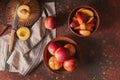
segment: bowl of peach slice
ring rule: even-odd
[[[73,72],[77,66],[77,60],[76,56],[77,52],[77,46],[76,42],[71,39],[67,37],[58,37],[54,39],[49,42],[46,46],[44,50],[44,55],[43,53],[44,61],[45,65],[48,69],[49,70],[52,72],[54,72],[60,74],[64,74]]]
[[[95,32],[98,28],[100,20],[99,21],[99,16],[96,10],[93,8],[89,6],[80,6],[78,7],[73,9],[70,13],[68,17],[68,24],[70,29],[74,34],[78,36],[83,37],[89,36]]]

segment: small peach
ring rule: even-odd
[[[48,45],[48,50],[50,53],[50,54],[54,55],[56,50],[60,47],[62,46],[60,44],[56,42],[53,42]]]
[[[50,57],[49,62],[49,67],[53,70],[57,70],[61,68],[62,67],[62,63],[57,61],[57,60],[55,56],[51,56],[53,57]]]
[[[81,13],[80,12],[78,13],[77,11],[76,16],[77,20],[79,23],[79,24],[83,23],[83,17]]]
[[[46,29],[52,30],[57,27],[57,21],[55,17],[51,16],[50,16],[46,18],[44,22]]]
[[[70,72],[71,72],[75,69],[76,65],[76,63],[75,59],[67,59],[69,60],[65,60],[63,64],[64,69]]]
[[[64,47],[68,49],[70,51],[70,55],[73,56],[75,55],[76,51],[76,49],[74,45],[69,43],[67,44],[65,44]]]
[[[63,62],[69,58],[70,57],[70,53],[69,50],[63,47],[58,48],[55,52],[55,56],[59,62]]]

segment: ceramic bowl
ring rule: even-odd
[[[93,8],[89,6],[85,6],[87,5],[83,6],[80,6],[73,9],[70,13],[68,17],[68,26],[72,33],[78,36],[83,37],[89,36],[97,31],[98,27],[99,27],[100,19],[98,14],[96,10]]]
[[[49,42],[48,43],[46,46],[44,50],[43,59],[44,57],[44,63],[47,69],[52,72],[54,73],[61,74],[67,74],[72,72],[70,72],[65,70],[63,67],[58,70],[54,70],[50,68],[49,64],[49,60],[51,56],[54,56],[52,55],[51,55],[49,51],[48,50],[48,45],[53,42],[55,42],[59,43],[63,46],[68,43],[73,44],[76,50],[76,52],[74,56],[71,57],[75,57],[74,58],[76,61],[77,64],[77,56],[76,56],[78,51],[77,44],[75,41],[70,38],[66,37],[58,37],[54,39]],[[77,66],[76,65],[76,67],[77,67]]]

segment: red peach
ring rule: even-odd
[[[59,62],[63,62],[69,58],[70,57],[70,53],[69,50],[63,47],[58,48],[55,52],[55,56]]]
[[[75,69],[76,65],[76,63],[75,59],[67,59],[69,60],[65,60],[63,64],[64,69],[70,72],[71,72]]]
[[[86,24],[87,30],[92,31],[93,31],[93,29],[95,25],[94,23],[88,23]]]
[[[55,17],[51,16],[50,16],[46,18],[44,22],[46,28],[50,30],[52,30],[57,27],[57,22]]]
[[[60,44],[56,42],[53,42],[48,45],[48,50],[50,53],[50,54],[54,55],[56,50],[60,47],[62,46]]]
[[[69,43],[67,44],[65,44],[64,47],[68,49],[70,51],[70,55],[73,56],[75,55],[76,51],[76,49],[74,45]]]

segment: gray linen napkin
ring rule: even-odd
[[[4,36],[0,38],[0,63],[1,67],[0,65],[0,70],[5,70],[6,67],[8,68],[10,72],[18,72],[23,75],[26,75],[27,74],[35,68],[43,59],[43,57],[42,56],[45,45],[52,39],[56,37],[56,29],[55,29],[51,31],[47,31],[44,27],[43,22],[46,16],[43,11],[43,14],[41,18],[40,16],[40,19],[33,25],[31,29],[31,34],[32,32],[30,39],[26,41],[22,41],[17,39],[13,52],[12,51],[11,55],[7,52],[8,50],[8,43],[7,43],[9,39],[10,35],[9,34]],[[49,16],[51,15],[55,15],[55,3],[53,2],[48,2],[50,3],[45,3],[44,6],[45,7],[47,11]],[[10,55],[10,57],[9,58],[6,56]],[[7,61],[7,65],[6,66],[6,61]],[[9,68],[8,66],[9,64]]]

